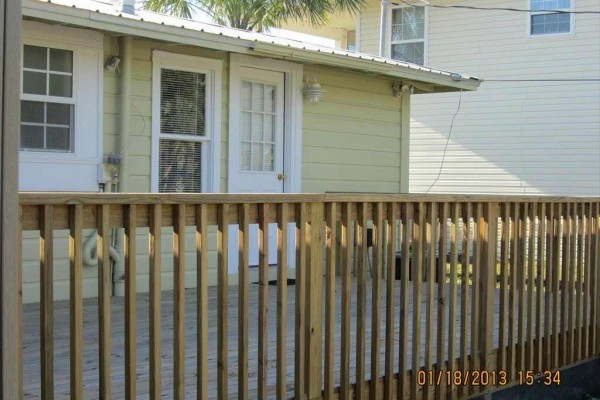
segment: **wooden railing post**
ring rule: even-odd
[[[484,219],[487,229],[480,230],[485,235],[479,239],[483,241],[483,247],[482,268],[480,278],[479,287],[481,291],[481,324],[479,343],[480,365],[480,369],[489,371],[493,369],[493,333],[494,327],[496,270],[498,231],[499,203],[486,203],[484,210]]]
[[[306,336],[306,359],[305,363],[306,369],[305,375],[306,379],[306,394],[309,399],[320,399],[322,383],[322,334],[323,300],[322,284],[323,276],[323,261],[322,252],[324,223],[324,203],[310,203],[310,223],[307,227],[306,237],[307,241],[307,258],[309,262],[306,277]]]

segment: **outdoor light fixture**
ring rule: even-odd
[[[106,64],[105,66],[107,70],[113,71],[117,70],[121,61],[119,57],[117,56],[112,56]]]
[[[312,104],[317,104],[326,92],[316,80],[316,76],[312,76],[312,82],[309,82],[311,76],[309,75],[305,80],[304,85],[302,91],[304,98],[308,100]]]

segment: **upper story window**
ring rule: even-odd
[[[21,105],[21,150],[53,152],[73,152],[73,147],[74,106],[76,102],[73,93],[73,52],[68,50],[28,45],[23,47],[23,67]]]
[[[572,0],[530,0],[530,7],[532,12],[530,16],[530,35],[537,35],[569,33],[572,31],[572,22],[571,18],[572,14],[568,13],[549,12],[549,10],[571,11]]]
[[[402,61],[423,65],[425,61],[425,7],[415,6],[406,6],[392,9],[391,36],[391,58]]]

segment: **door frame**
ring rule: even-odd
[[[232,132],[239,132],[240,121],[239,108],[240,78],[241,74],[240,68],[244,67],[276,72],[284,73],[284,130],[283,134],[284,142],[284,167],[283,172],[286,177],[283,188],[283,193],[301,193],[302,119],[302,107],[303,65],[285,61],[253,57],[245,55],[230,54],[229,95],[228,164],[227,189],[229,193],[235,192],[238,182],[232,179],[231,166],[231,160],[238,156],[237,152],[238,146],[232,145],[238,138],[233,136]]]

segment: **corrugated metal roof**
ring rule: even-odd
[[[269,34],[252,32],[208,23],[179,18],[156,13],[137,8],[135,14],[121,12],[118,5],[111,2],[104,2],[93,0],[24,0],[23,16],[41,17],[44,10],[39,8],[42,5],[53,9],[48,11],[48,19],[59,14],[61,9],[65,14],[69,14],[68,10],[80,10],[100,14],[127,21],[164,26],[214,36],[213,40],[231,39],[246,50],[254,50],[260,52],[277,54],[291,58],[301,58],[297,53],[295,57],[293,51],[306,52],[305,57],[316,56],[315,63],[326,57],[337,59],[353,60],[358,62],[356,69],[394,76],[405,76],[410,79],[421,80],[427,82],[432,80],[413,76],[409,73],[402,74],[402,72],[418,72],[437,75],[445,78],[443,83],[438,81],[434,83],[458,88],[462,87],[461,82],[466,83],[465,89],[475,89],[479,84],[481,80],[466,75],[375,56],[278,37]],[[139,31],[139,36],[144,36],[143,32]],[[80,25],[94,27],[84,23]],[[92,21],[91,15],[86,20]],[[460,81],[452,80],[459,77]],[[202,42],[197,44],[202,47]],[[348,68],[352,67],[341,65]]]

